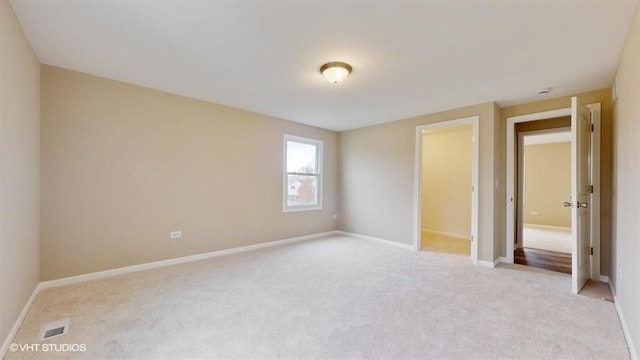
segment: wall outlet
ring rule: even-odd
[[[175,239],[180,238],[182,237],[182,233],[179,229],[178,231],[171,231],[170,234],[170,239]]]
[[[337,214],[333,214],[332,217],[332,219],[336,220],[338,217],[338,215]]]
[[[620,267],[619,265],[617,273],[618,277],[618,278],[622,278],[623,273],[621,265]]]

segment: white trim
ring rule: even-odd
[[[495,268],[495,266],[494,262],[490,261],[482,260],[478,260],[477,265],[482,266],[480,267],[491,268]]]
[[[599,281],[601,282],[610,283],[610,279],[609,276],[605,275],[600,275],[599,277]]]
[[[4,340],[1,348],[0,346],[0,359],[4,359],[4,358],[20,327],[31,307],[40,290],[40,283],[34,289],[31,295],[25,304],[21,312],[7,335]]]
[[[342,235],[365,240],[375,242],[389,246],[400,248],[407,250],[414,250],[413,245],[405,244],[394,241],[387,240],[360,234],[342,231],[339,230],[334,233]]]
[[[153,262],[85,274],[53,280],[41,282],[39,286],[44,289],[66,285],[125,274],[180,264],[212,258],[230,254],[250,251],[270,247],[277,246],[329,236],[337,234],[336,230],[327,232],[319,233],[309,235],[280,240],[239,247],[215,251],[199,254],[175,258]]]
[[[614,287],[609,278],[608,281],[609,287],[613,298],[615,307],[623,332],[628,348],[631,360],[638,360],[637,353],[630,333],[625,319],[619,304]]]
[[[571,230],[571,227],[567,227],[550,225],[543,225],[527,223],[522,224],[525,226],[532,227],[547,229],[552,230],[562,230],[566,231],[567,230]]]
[[[533,121],[547,119],[549,119],[566,116],[571,116],[571,107],[566,107],[568,108],[563,108],[559,109],[527,114],[516,116],[506,118],[508,122],[512,120],[514,124],[517,123]]]
[[[526,148],[527,146],[540,145],[550,144],[565,143],[570,143],[571,137],[570,127],[567,127],[567,131],[552,131],[540,133],[535,133],[538,131],[534,131],[534,134],[527,135],[523,140],[523,144]]]
[[[590,201],[591,208],[590,213],[591,217],[590,222],[591,229],[590,231],[591,239],[590,239],[594,254],[591,260],[591,279],[597,279],[601,276],[600,241],[600,211],[601,191],[600,182],[601,150],[601,103],[586,105],[591,111],[592,117],[591,121],[595,129],[591,134],[591,151],[592,162],[590,178],[594,189]]]
[[[255,250],[325,237],[345,233],[335,230],[331,231],[274,241],[240,247],[221,250],[200,254],[158,261],[97,272],[53,280],[41,282],[37,285],[32,294],[24,306],[22,311],[4,340],[1,348],[0,346],[0,359],[3,359],[33,303],[40,291],[51,288],[120,275],[185,263],[237,253]]]
[[[479,126],[480,116],[473,116],[465,118],[439,122],[417,126],[415,132],[415,151],[414,174],[414,206],[413,237],[413,250],[420,250],[421,244],[421,205],[422,151],[423,131],[471,124],[473,128],[473,144],[472,167],[472,186],[473,190],[472,195],[471,224],[471,252],[470,256],[473,263],[478,265],[478,251],[479,233],[478,229],[479,189],[479,157],[480,147]]]
[[[514,263],[515,205],[514,201],[515,187],[515,155],[514,151],[515,141],[515,123],[548,119],[571,115],[571,107],[566,108],[510,117],[507,118],[506,138],[506,221],[506,232],[505,236],[506,246],[505,263]],[[594,187],[591,204],[591,243],[594,249],[594,254],[592,260],[591,279],[599,280],[600,266],[600,178],[598,174],[600,170],[601,103],[595,103],[586,105],[591,110],[594,127],[592,142],[592,155],[593,163],[591,176]]]
[[[322,140],[286,134],[283,134],[283,167],[282,165],[283,178],[282,211],[285,213],[305,211],[322,210],[323,206],[323,168],[323,142]],[[317,177],[318,181],[317,186],[317,193],[318,203],[314,205],[288,206],[287,195],[289,190],[288,185],[287,158],[287,141],[293,141],[316,146],[316,158],[317,174],[309,174]]]
[[[423,233],[428,233],[436,235],[444,236],[454,238],[466,240],[470,241],[470,235],[460,234],[448,232],[439,231],[430,229],[424,229],[424,228],[420,231]]]
[[[500,257],[496,259],[493,262],[484,260],[478,260],[478,265],[482,267],[491,268],[496,268],[500,263],[505,262],[506,259],[504,257]]]
[[[571,107],[567,108],[516,116],[507,118],[506,138],[506,199],[506,232],[505,236],[506,244],[506,254],[505,258],[507,263],[514,263],[514,244],[515,222],[515,205],[514,201],[515,195],[515,171],[514,167],[516,154],[514,153],[515,143],[515,124],[517,123],[547,119],[565,116],[570,116],[571,112]]]

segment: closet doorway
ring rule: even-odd
[[[415,187],[416,191],[415,214],[416,225],[414,243],[416,250],[461,254],[469,257],[477,264],[477,214],[478,150],[478,116],[420,126],[416,127],[416,178]]]

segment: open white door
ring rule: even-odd
[[[572,255],[572,290],[575,295],[582,289],[590,277],[591,260],[590,250],[591,246],[590,241],[590,176],[590,161],[589,157],[590,151],[591,114],[589,109],[581,103],[577,97],[573,97],[571,111],[572,145],[572,171],[571,202],[566,205],[572,206],[572,238],[573,242]]]

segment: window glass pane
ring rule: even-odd
[[[294,141],[287,141],[287,172],[312,173],[317,173],[317,163],[316,159],[317,153],[317,145],[302,143]]]
[[[318,180],[316,175],[287,175],[288,184],[287,185],[287,206],[303,206],[318,205]]]

